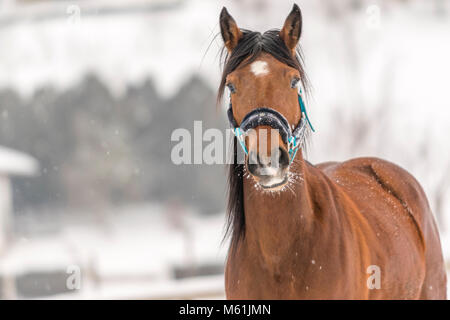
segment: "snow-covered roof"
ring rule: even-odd
[[[37,160],[30,156],[24,153],[4,147],[0,146],[0,174],[15,175],[33,175],[37,173],[38,168],[38,164]]]

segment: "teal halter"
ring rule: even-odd
[[[302,96],[302,90],[300,89],[298,94],[298,98],[301,114],[300,122],[294,130],[292,131],[288,122],[282,114],[273,109],[267,108],[259,108],[252,111],[245,116],[240,125],[235,121],[232,109],[231,98],[229,103],[228,116],[231,127],[244,152],[248,155],[248,151],[245,144],[245,138],[247,131],[261,125],[267,125],[278,131],[283,140],[287,145],[291,164],[292,163],[301,144],[306,138],[308,126],[314,133],[315,131],[312,125],[307,114],[304,102]]]
[[[300,107],[303,116],[303,114],[304,114],[309,125],[312,131],[315,132],[315,130],[312,125],[308,116],[304,102],[302,98],[302,92],[301,88],[298,95],[298,99]]]
[[[289,137],[288,142],[288,150],[290,158],[290,164],[293,161],[300,146],[300,143],[305,140],[304,139],[306,133],[305,130],[298,130],[303,132],[301,133],[303,134],[296,135],[295,133],[298,129],[294,129],[294,134]],[[302,116],[302,119],[305,119],[309,126],[313,133],[315,130],[312,125],[309,119],[304,102],[302,98],[302,92],[300,88],[300,91],[298,95],[298,99]],[[302,120],[301,122],[299,127],[303,126],[302,125]]]

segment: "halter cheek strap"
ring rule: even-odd
[[[245,144],[245,137],[248,131],[249,130],[261,125],[267,125],[278,131],[282,139],[287,145],[291,164],[294,159],[296,154],[301,144],[305,140],[307,133],[308,125],[312,131],[315,132],[307,114],[304,102],[302,98],[302,92],[300,89],[298,96],[298,100],[301,112],[301,118],[299,123],[296,128],[292,131],[286,118],[280,113],[273,109],[267,108],[259,108],[252,111],[246,115],[239,126],[234,118],[231,101],[231,97],[230,99],[229,108],[227,113],[230,124],[236,137],[245,153],[249,154]]]
[[[303,117],[304,115],[312,131],[315,132],[315,130],[312,125],[307,114],[306,109],[304,102],[302,98],[302,92],[301,89],[298,95],[298,99],[300,107],[302,114]]]

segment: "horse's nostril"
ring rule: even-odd
[[[288,152],[283,149],[280,146],[279,151],[279,164],[280,168],[285,168],[289,166],[289,156]]]
[[[249,171],[252,175],[254,175],[258,172],[256,172],[259,166],[259,160],[258,162],[259,157],[257,157],[256,153],[252,152],[249,153],[249,154],[247,166]]]
[[[248,166],[248,172],[249,170],[250,174],[255,175],[257,175],[258,166],[257,164],[253,164],[249,163]]]

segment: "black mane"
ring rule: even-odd
[[[300,47],[297,47],[296,54],[294,58],[279,35],[279,29],[273,29],[262,33],[241,29],[243,35],[230,55],[225,48],[222,48],[223,68],[222,78],[219,88],[217,100],[220,101],[223,95],[226,84],[226,77],[238,67],[248,65],[257,59],[261,53],[268,53],[281,62],[289,66],[298,70],[300,75],[300,80],[306,92],[309,92],[308,80],[302,66],[303,60]],[[234,137],[233,146],[233,158],[228,169],[228,186],[227,193],[228,197],[227,214],[227,221],[225,238],[231,235],[230,252],[234,253],[240,240],[245,237],[245,220],[243,194],[243,187],[244,165],[238,163],[237,154],[237,141]]]

